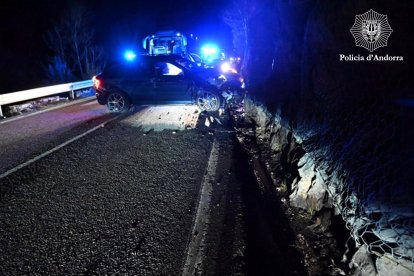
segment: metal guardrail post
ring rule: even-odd
[[[4,117],[2,112],[2,108],[0,104],[0,118],[3,118]]]
[[[75,99],[74,89],[73,91],[72,89],[69,93],[69,98],[73,100],[74,99]]]

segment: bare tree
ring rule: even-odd
[[[82,79],[88,79],[102,71],[104,64],[104,56],[102,47],[94,45],[94,31],[89,25],[87,20],[88,16],[86,9],[82,6],[77,5],[71,7],[62,17],[58,24],[46,34],[45,39],[47,44],[54,54],[51,60],[53,66],[57,68],[65,68],[60,64],[64,64],[71,70],[71,74],[63,74],[66,76],[70,76],[74,75]]]
[[[86,50],[84,54],[84,64],[85,66],[83,70],[85,75],[90,77],[102,72],[103,68],[105,67],[104,54],[102,47],[96,46],[92,46],[85,49]]]
[[[55,25],[51,30],[46,33],[45,40],[48,47],[53,51],[54,55],[55,56],[64,61],[66,61],[67,60],[66,53],[65,49],[67,44],[66,39],[63,35],[62,37],[63,30],[62,32],[62,26],[58,25]]]
[[[241,68],[242,73],[247,77],[247,66],[250,61],[250,44],[249,33],[250,19],[257,13],[256,8],[252,1],[246,0],[233,0],[228,8],[223,12],[222,17],[223,21],[231,28],[233,37],[233,45],[237,54],[241,56],[242,61]]]
[[[49,63],[45,68],[46,74],[48,79],[47,83],[61,83],[68,82],[74,80],[74,78],[71,71],[68,67],[65,61],[64,61],[58,56],[54,56],[49,59]]]

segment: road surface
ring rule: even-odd
[[[0,179],[0,275],[191,275],[197,274],[238,275],[303,275],[305,271],[291,245],[295,241],[289,234],[285,217],[262,196],[255,183],[256,179],[244,155],[238,145],[228,116],[200,114],[189,106],[165,108],[138,107],[131,113],[115,117],[92,101],[0,124],[0,130],[3,136],[5,128],[14,138],[5,138],[1,145],[3,171],[47,151],[51,152]],[[85,135],[81,134],[91,129],[95,130]],[[72,137],[80,137],[66,144]]]
[[[115,116],[108,113],[104,107],[96,103],[96,100],[92,99],[87,101],[77,102],[71,105],[49,111],[13,118],[0,121],[0,174],[24,162],[85,131]]]

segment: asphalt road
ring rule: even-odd
[[[200,114],[190,106],[183,107],[153,108],[137,107],[134,112],[117,117],[94,131],[32,163],[0,179],[0,275],[186,275],[185,270],[200,275],[302,275],[306,273],[301,263],[301,258],[293,248],[294,241],[284,214],[269,201],[258,188],[252,166],[238,143],[228,113],[220,117],[216,114]],[[0,125],[0,130],[8,129],[17,139],[5,141],[0,148],[9,155],[2,155],[3,168],[22,161],[102,123],[114,117],[93,102],[89,102],[44,113]],[[200,193],[207,190],[206,211],[199,212]],[[196,222],[199,213],[204,216],[198,226]],[[194,268],[183,269],[188,262],[194,264]],[[192,239],[199,241],[191,251]],[[197,252],[194,260],[189,252]],[[154,122],[153,131],[150,122]]]
[[[212,144],[212,136],[194,129],[183,131],[144,132],[136,126],[135,113],[115,121],[75,142],[2,179],[0,189],[0,275],[7,275],[93,275],[116,274],[141,275],[177,275],[181,272],[199,192]]]
[[[38,113],[32,116],[23,116],[19,118],[13,118],[0,121],[0,174],[42,153],[67,140],[113,117],[113,115],[109,114],[104,106],[97,104],[96,100],[93,99],[88,101],[76,102],[72,105],[49,111]]]

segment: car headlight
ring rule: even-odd
[[[237,70],[233,68],[231,64],[228,62],[223,62],[221,65],[220,70],[221,68],[222,73],[229,73],[227,72],[237,73]]]

